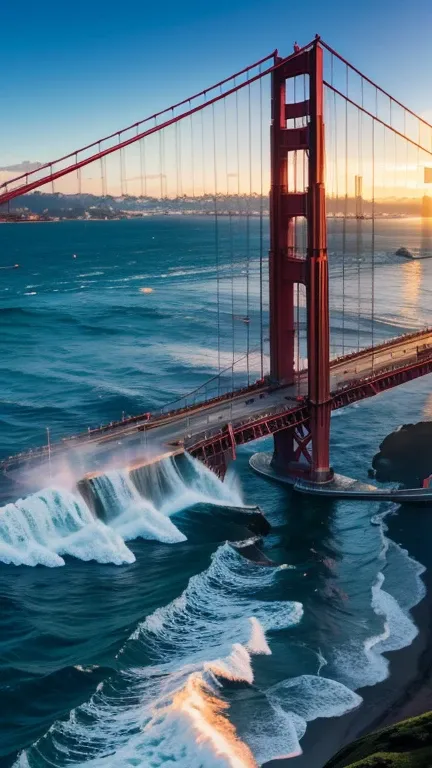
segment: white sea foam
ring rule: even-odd
[[[40,564],[51,567],[64,565],[63,555],[69,555],[84,560],[95,560],[101,563],[121,564],[134,562],[135,557],[118,534],[100,521],[95,519],[81,497],[72,494],[66,490],[48,488],[23,500],[19,500],[14,504],[8,504],[0,510],[0,560],[7,564],[34,566]]]
[[[258,763],[252,749],[240,736],[228,718],[228,705],[224,695],[224,681],[230,680],[249,685],[254,681],[253,656],[257,653],[270,654],[261,619],[271,631],[281,624],[280,613],[286,618],[283,623],[286,629],[298,622],[302,613],[300,604],[284,602],[265,602],[254,599],[252,595],[258,584],[270,585],[278,575],[277,569],[267,568],[246,561],[227,544],[217,550],[208,569],[191,579],[184,593],[176,600],[151,614],[135,631],[122,651],[122,661],[126,662],[131,651],[135,660],[141,647],[152,660],[152,666],[131,669],[118,673],[112,680],[101,684],[88,703],[71,712],[69,720],[55,723],[46,735],[18,758],[16,765],[34,767],[46,754],[58,767],[67,764],[98,768],[125,768],[129,765],[186,768],[257,768]],[[279,744],[284,753],[292,731],[292,719],[282,712],[278,722]],[[255,716],[261,710],[258,701]]]
[[[185,541],[186,537],[179,530],[168,517],[159,511],[147,500],[141,497],[129,477],[127,471],[112,471],[95,478],[92,482],[103,505],[107,521],[111,527],[119,533],[125,541],[141,538],[170,543]]]
[[[196,368],[203,368],[209,370],[219,370],[219,368],[229,368],[232,364],[232,352],[221,350],[219,357],[213,348],[208,348],[197,345],[191,348],[191,345],[173,344],[168,348],[168,352],[173,359],[180,362],[186,366]],[[260,375],[262,364],[265,370],[268,370],[270,361],[268,356],[264,354],[263,361],[261,361],[261,355],[257,352],[251,352],[247,359],[246,356],[234,362],[234,371],[238,373],[244,373],[248,371],[254,375]]]
[[[411,588],[405,589],[399,600],[382,588],[385,580],[384,574],[380,571],[371,589],[371,605],[375,614],[383,620],[382,628],[380,632],[367,638],[361,646],[353,642],[335,651],[334,656],[341,681],[354,688],[376,685],[386,679],[390,673],[390,662],[383,654],[389,651],[401,650],[411,644],[419,632],[409,612],[422,598],[425,593],[424,584],[420,577],[425,569],[421,564],[409,556],[407,552],[386,536],[387,527],[384,519],[395,510],[394,505],[389,506],[373,517],[370,521],[379,527],[382,544],[379,558],[386,562],[390,552],[402,561],[398,567],[406,582],[411,581]]]
[[[344,685],[332,679],[319,676],[304,675],[281,682],[270,688],[267,692],[267,696],[271,702],[279,704],[285,711],[292,712],[303,719],[306,723],[320,717],[336,717],[358,707],[362,703],[362,698]]]
[[[103,514],[101,520],[95,517],[80,494],[65,487],[49,488],[0,509],[0,561],[7,564],[34,566],[38,564],[52,567],[64,565],[64,554],[80,559],[120,565],[134,562],[135,557],[125,542],[140,538],[171,544],[185,541],[186,537],[169,517],[181,510],[198,503],[218,505],[243,506],[238,487],[226,485],[205,467],[186,455],[182,458],[183,475],[173,457],[143,468],[142,487],[139,491],[126,470],[109,471],[90,480]]]
[[[385,579],[383,573],[379,572],[375,583],[372,588],[372,607],[376,614],[382,616],[385,621],[384,625],[385,629],[381,638],[375,646],[375,651],[377,650],[381,653],[387,651],[399,650],[411,644],[414,639],[418,634],[418,630],[413,621],[402,609],[396,599],[382,588]]]
[[[241,735],[251,748],[255,757],[260,764],[274,759],[294,757],[302,753],[300,742],[306,731],[308,722],[318,718],[328,718],[340,716],[358,707],[362,703],[362,698],[345,686],[328,678],[305,675],[276,684],[267,690],[265,700],[261,702],[259,709],[255,708],[247,726]]]

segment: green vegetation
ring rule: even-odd
[[[325,768],[432,768],[432,711],[423,715],[405,720],[397,724],[363,737],[342,750],[326,764]]]

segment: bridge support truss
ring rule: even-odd
[[[324,176],[323,51],[317,39],[310,48],[281,64],[272,74],[271,179],[270,208],[270,351],[272,380],[279,384],[295,384],[295,311],[294,304],[295,284],[306,285],[308,381],[308,421],[307,430],[310,436],[311,448],[290,429],[276,434],[273,462],[279,471],[294,472],[300,456],[307,461],[307,473],[312,481],[322,483],[332,478],[329,459],[330,417],[331,413],[330,384],[328,267]],[[300,152],[307,154],[307,180],[304,191],[288,191],[288,154]],[[309,76],[309,98],[299,102],[286,103],[286,81],[302,75]],[[305,217],[307,224],[307,253],[305,260],[296,254],[295,231],[296,217]],[[303,444],[305,449],[298,451]]]

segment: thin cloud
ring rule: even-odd
[[[26,160],[16,164],[9,166],[0,166],[0,171],[7,171],[20,173],[20,172],[24,173],[36,170],[42,166],[43,164],[37,161],[33,162],[29,161],[30,160]]]

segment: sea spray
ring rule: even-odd
[[[173,544],[185,541],[186,537],[169,517],[194,504],[202,503],[221,506],[228,505],[243,506],[238,489],[229,488],[204,466],[186,454],[179,457],[171,457],[131,472],[124,470],[112,470],[80,482],[75,493],[63,487],[45,489],[13,504],[8,504],[0,510],[0,561],[7,564],[59,566],[64,564],[63,554],[81,559],[120,565],[134,562],[135,557],[125,542],[140,538]]]
[[[199,503],[204,503],[219,506],[244,506],[239,488],[232,483],[228,484],[224,483],[212,472],[199,461],[185,453],[174,456],[131,470],[130,475],[132,481],[142,496],[151,501],[164,515],[172,515],[181,510]]]
[[[185,542],[186,538],[168,517],[157,510],[150,501],[142,498],[131,481],[126,471],[113,471],[95,478],[91,481],[101,505],[107,523],[111,526],[126,540],[132,540],[140,537],[167,543]]]

